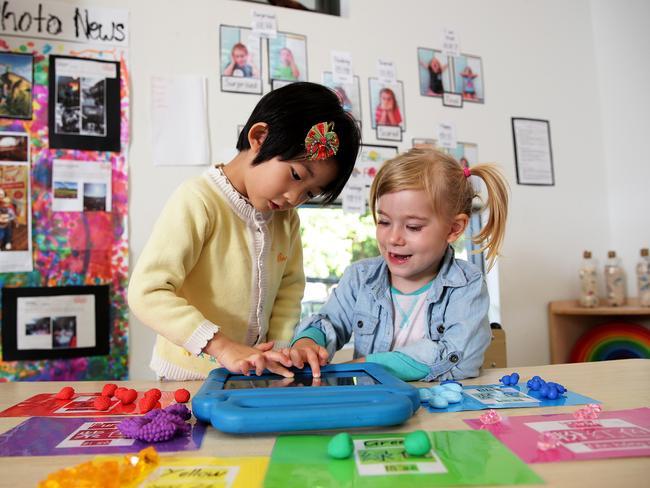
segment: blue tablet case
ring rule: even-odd
[[[262,376],[234,374],[223,368],[213,370],[192,400],[193,413],[199,420],[212,424],[216,429],[228,433],[253,433],[299,431],[399,425],[413,415],[420,406],[419,394],[416,388],[393,376],[376,363],[353,363],[328,365],[321,368],[321,386],[310,386],[312,379],[310,369],[293,370],[296,375],[295,386],[278,386],[278,384],[293,382],[266,371]]]

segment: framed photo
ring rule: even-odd
[[[228,92],[258,94],[262,94],[261,65],[261,38],[252,36],[252,29],[243,27],[220,25],[220,59],[221,91]]]
[[[421,96],[438,97],[442,97],[444,93],[452,91],[452,79],[449,58],[443,55],[441,50],[425,48],[417,48],[420,89]]]
[[[453,87],[452,92],[460,93],[464,101],[468,102],[483,103],[485,99],[484,88],[482,61],[480,57],[465,54],[453,58]]]
[[[276,38],[268,38],[269,72],[269,78],[271,81],[273,90],[281,85],[298,81],[305,81],[308,79],[307,72],[307,50],[306,45],[307,39],[304,35],[282,32],[278,32]]]
[[[323,72],[322,81],[323,84],[334,91],[341,101],[342,106],[345,111],[351,114],[354,119],[360,124],[362,119],[361,112],[361,101],[360,80],[358,76],[354,76],[354,84],[335,83],[333,80],[333,76],[331,72]]]
[[[404,118],[405,108],[403,84],[400,80],[394,83],[381,83],[378,78],[369,78],[369,92],[372,128],[376,130],[378,139],[396,141],[402,141],[402,132],[406,130],[406,122]]]
[[[518,184],[527,185],[554,186],[554,174],[550,128],[549,120],[522,118],[512,117],[513,138],[515,154],[515,165]]]
[[[33,81],[34,63],[32,54],[7,52],[0,52],[0,65],[2,71],[0,73],[0,118],[32,119]]]
[[[110,320],[109,285],[91,286],[3,288],[2,293],[2,360],[6,361],[74,358],[109,354]]]
[[[50,148],[60,148],[120,152],[120,62],[51,55],[49,62],[49,105],[48,110],[49,140]]]

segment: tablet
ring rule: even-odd
[[[398,425],[409,419],[419,407],[420,401],[417,389],[390,374],[379,365],[372,363],[331,364],[321,368],[321,378],[313,378],[310,369],[296,370],[294,378],[287,378],[267,372],[261,376],[234,374],[223,368],[213,370],[191,402],[193,413],[200,420],[211,424],[220,431],[231,433],[251,433],[301,431]]]

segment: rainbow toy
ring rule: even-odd
[[[584,362],[636,358],[650,358],[650,330],[638,324],[619,322],[601,324],[589,330],[578,339],[571,352],[569,362]]]

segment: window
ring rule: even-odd
[[[341,208],[332,207],[328,208],[304,206],[298,210],[301,221],[301,235],[303,247],[304,268],[307,282],[302,305],[302,318],[318,311],[338,281],[349,264],[365,258],[378,256],[379,252],[375,238],[375,224],[369,212],[362,216],[344,213]],[[461,259],[469,260],[484,270],[483,258],[482,254],[471,254],[477,247],[472,243],[470,236],[475,234],[480,230],[481,222],[480,214],[474,211],[466,233],[453,244],[456,256]]]

